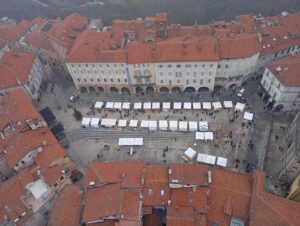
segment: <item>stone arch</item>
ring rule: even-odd
[[[130,95],[131,94],[129,89],[125,87],[124,86],[121,90],[122,95],[123,94]]]
[[[196,92],[195,88],[193,87],[186,87],[184,90],[185,93],[189,93]]]
[[[148,93],[154,93],[154,88],[151,86],[147,86],[146,91]]]
[[[177,94],[181,93],[181,89],[178,87],[174,87],[171,89],[171,93]]]
[[[115,87],[110,87],[110,93],[119,93],[119,90]]]
[[[137,94],[138,93],[142,93],[143,92],[143,88],[139,86],[137,86],[135,90]]]
[[[198,90],[198,92],[209,92],[209,88],[207,87],[200,87]]]
[[[223,86],[221,85],[217,85],[214,87],[214,91],[217,92],[222,92],[226,90],[227,89]]]
[[[104,93],[105,91],[103,87],[97,87],[98,92],[100,93]]]
[[[160,93],[169,93],[169,89],[166,87],[161,87],[160,89]]]
[[[87,93],[88,91],[86,87],[80,87],[80,92],[83,93]]]

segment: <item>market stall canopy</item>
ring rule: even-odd
[[[198,130],[198,123],[195,121],[189,121],[189,131],[194,132]]]
[[[91,118],[91,119],[90,123],[91,127],[95,128],[99,128],[100,118]]]
[[[139,110],[137,109],[142,109],[142,103],[141,102],[138,102],[134,103],[134,109]]]
[[[113,109],[114,107],[114,102],[106,102],[106,104],[105,108],[108,109]]]
[[[135,129],[138,125],[138,120],[130,120],[129,125],[129,127],[134,127]]]
[[[212,104],[214,109],[216,110],[221,109],[222,109],[222,107],[221,102],[213,102]]]
[[[122,119],[118,121],[118,127],[126,127],[127,125],[127,120],[126,119]]]
[[[123,102],[122,107],[124,109],[129,110],[130,108],[130,102]]]
[[[253,113],[247,112],[245,112],[244,115],[244,119],[250,121],[254,120],[253,119]]]
[[[188,110],[192,109],[192,103],[190,102],[184,102],[184,107],[182,107],[186,110]]]
[[[159,129],[162,130],[168,130],[168,121],[166,120],[159,120]]]
[[[203,109],[210,110],[212,108],[211,103],[212,102],[203,102]]]
[[[197,153],[195,150],[189,147],[184,153],[184,156],[190,160],[192,160],[196,157]]]
[[[242,112],[244,110],[245,106],[245,104],[238,102],[237,103],[235,107],[235,110],[241,111]]]
[[[104,104],[104,102],[96,102],[94,106],[95,109],[102,109],[102,108]]]
[[[121,146],[140,146],[144,145],[143,138],[119,138],[119,140],[118,145]]]
[[[199,102],[193,102],[193,109],[196,110],[200,110],[201,108],[201,103]]]
[[[102,118],[101,125],[102,126],[107,127],[111,127],[116,126],[116,119],[110,119],[104,118],[103,120]]]
[[[173,105],[173,109],[177,110],[182,109],[182,103],[180,102],[174,102]]]
[[[160,108],[160,102],[153,102],[152,105],[152,109],[155,110],[159,110]]]
[[[227,158],[219,157],[217,159],[217,163],[216,164],[223,167],[226,167],[227,163]]]
[[[169,120],[169,129],[172,131],[177,131],[178,129],[178,121],[171,120],[170,122]]]
[[[198,153],[197,160],[199,162],[200,162],[208,164],[215,165],[216,160],[216,156],[204,154]]]
[[[224,108],[232,108],[233,106],[233,105],[232,101],[225,101],[223,102],[224,104]]]

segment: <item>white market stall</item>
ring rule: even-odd
[[[168,130],[168,121],[166,120],[159,120],[159,130],[165,131]]]
[[[135,110],[139,110],[142,109],[142,103],[141,102],[138,102],[134,103],[134,108]]]
[[[212,108],[211,103],[212,102],[203,102],[203,109],[208,110],[210,110]]]
[[[213,132],[205,132],[205,140],[208,140],[213,141]]]
[[[112,127],[116,126],[116,122],[117,120],[116,119],[112,119],[104,118],[103,120],[102,118],[101,125],[101,126],[106,127]]]
[[[227,163],[227,158],[219,157],[217,157],[217,163],[216,164],[223,167],[226,167]]]
[[[197,160],[197,162],[200,162],[208,164],[215,165],[216,160],[216,156],[204,154],[198,153]]]
[[[217,110],[222,109],[222,106],[221,102],[213,102],[212,104],[214,109]]]
[[[133,128],[137,128],[138,126],[138,120],[130,120],[129,125],[129,127]]]
[[[169,102],[163,102],[163,108],[162,106],[163,111],[167,111],[170,110],[171,107],[171,103]]]
[[[244,116],[243,118],[248,121],[252,121],[253,119],[253,113],[247,112],[246,113],[245,111]]]
[[[122,108],[122,102],[115,102],[114,105],[114,109],[121,110]]]
[[[121,146],[140,146],[144,145],[143,138],[119,138],[119,140],[118,145]]]
[[[149,121],[147,120],[142,120],[140,126],[142,128],[148,128],[149,126],[148,127]]]
[[[114,107],[114,102],[106,102],[106,104],[105,108],[108,109],[113,109]]]
[[[199,102],[193,102],[193,109],[196,110],[200,110],[201,108],[201,103]]]
[[[118,122],[118,127],[124,128],[127,127],[127,120],[125,119],[120,119]]]
[[[102,108],[104,104],[103,102],[96,102],[94,106],[95,109],[102,109]]]
[[[232,108],[233,106],[233,105],[232,101],[224,101],[223,104],[224,104],[224,108]]]
[[[169,120],[169,130],[172,131],[177,131],[178,129],[178,121],[171,120],[170,122]]]
[[[100,120],[100,118],[91,118],[90,124],[92,128],[99,128]]]
[[[179,121],[179,131],[184,131],[184,132],[188,131],[188,122],[186,121]]]
[[[83,117],[81,122],[81,126],[85,128],[90,127],[91,118]]]
[[[178,110],[182,109],[182,103],[180,102],[174,102],[173,105],[173,109]]]
[[[199,121],[199,130],[203,132],[208,131],[209,127],[208,126],[208,122],[206,121]]]
[[[184,155],[187,159],[192,160],[196,157],[197,153],[195,150],[189,147],[184,153]]]
[[[160,110],[160,102],[153,102],[152,105],[152,109],[155,110]]]
[[[189,131],[192,132],[196,132],[198,129],[198,123],[195,121],[189,121]]]
[[[187,110],[191,110],[192,108],[192,103],[190,102],[184,102],[183,107],[183,109]]]
[[[143,103],[143,109],[146,111],[150,111],[152,107],[152,103],[150,102],[147,102]]]
[[[149,130],[153,131],[156,130],[157,130],[157,121],[153,120],[149,120],[151,121],[148,121],[148,126]]]
[[[235,110],[238,111],[244,112],[243,111],[245,107],[245,104],[238,102],[237,103],[235,107]]]
[[[196,132],[195,139],[198,140],[204,140],[205,138],[205,133],[203,132]]]
[[[130,108],[130,102],[123,102],[122,107],[122,109],[129,110]]]

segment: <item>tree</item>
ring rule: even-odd
[[[75,118],[75,119],[79,121],[82,120],[82,116],[81,112],[74,108],[74,112],[73,115]]]

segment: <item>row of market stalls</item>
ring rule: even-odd
[[[180,109],[189,110],[202,110],[200,109],[209,110],[213,109],[215,110],[219,110],[223,108],[228,109],[233,108],[233,105],[234,106],[232,101],[223,101],[223,105],[220,101],[216,102],[161,102],[136,102],[131,104],[130,102],[96,102],[94,106],[95,109],[119,110],[123,110],[121,109],[127,110],[131,109],[140,110],[144,110],[148,111],[153,110],[160,110],[167,111],[172,109],[175,110],[182,110]],[[245,104],[238,102],[235,106],[235,110],[242,111],[244,110],[245,106]]]
[[[171,131],[183,131],[187,132],[188,131],[192,132],[201,131],[208,131],[209,129],[207,121],[202,121],[198,122],[196,121],[192,121],[160,120],[137,120],[131,119],[133,120],[120,119],[120,120],[104,118],[102,120],[99,118],[90,118],[84,117],[81,123],[82,127],[87,128],[91,127],[92,128],[96,128],[105,127],[110,128],[114,127],[127,128],[138,128],[138,127],[151,130],[156,130],[158,129],[164,131],[170,130]]]
[[[200,163],[204,163],[214,165],[223,166],[221,167],[226,167],[227,163],[227,158],[219,157],[211,155],[199,153],[192,148],[190,147],[184,152],[183,157],[183,159],[186,161],[193,161],[196,157],[196,161]]]

